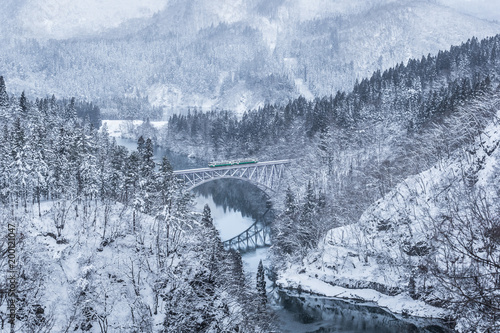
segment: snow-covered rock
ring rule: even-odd
[[[460,241],[472,243],[468,249],[481,258],[486,255],[484,241],[493,236],[483,235],[490,229],[469,218],[471,198],[480,198],[481,207],[472,209],[494,209],[500,183],[500,111],[469,148],[455,152],[429,169],[406,179],[365,211],[358,222],[332,229],[327,233],[316,249],[312,251],[298,264],[290,264],[281,274],[277,284],[283,287],[303,290],[327,296],[358,299],[372,301],[397,313],[407,312],[413,315],[431,317],[444,317],[448,311],[428,305],[429,303],[442,305],[443,295],[438,292],[444,280],[436,280],[429,270],[440,270],[441,278],[447,279],[448,265],[456,265],[457,272],[474,264],[474,260],[463,254],[453,259],[454,253],[460,253]],[[463,232],[461,216],[471,230]],[[486,265],[478,267],[485,274],[490,274]],[[455,219],[454,224],[448,223],[449,219]],[[471,235],[471,239],[459,238]]]

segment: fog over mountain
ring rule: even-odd
[[[0,327],[14,332],[232,332],[236,333],[291,332],[497,332],[500,322],[500,26],[498,1],[434,0],[0,0],[0,221]],[[192,188],[205,184],[198,198],[193,198]],[[219,221],[230,221],[231,231]],[[340,307],[341,297],[351,301]]]
[[[497,5],[492,1],[481,1],[478,6],[471,6],[469,2],[373,0],[369,1],[281,0],[264,1],[184,0],[113,1],[25,0],[20,2],[7,1],[1,14],[1,38],[5,41],[0,54],[0,71],[5,77],[12,92],[18,94],[24,89],[29,96],[42,96],[48,92],[61,96],[73,95],[83,99],[99,101],[106,115],[116,117],[140,117],[137,111],[124,111],[116,99],[134,99],[140,105],[135,110],[153,105],[168,114],[196,106],[206,110],[225,108],[241,112],[270,103],[282,103],[300,95],[310,99],[351,89],[355,81],[368,76],[377,69],[383,70],[412,58],[420,58],[461,43],[474,36],[481,38],[494,35],[500,31],[500,25],[487,15]]]
[[[77,1],[67,0],[5,0],[4,6],[8,9],[3,12],[4,17],[2,29],[16,33],[19,37],[38,38],[43,39],[50,38],[61,39],[98,33],[107,28],[115,27],[129,19],[150,17],[156,12],[164,8],[166,0],[143,0],[139,1],[129,0],[108,0],[104,1],[94,0]]]
[[[456,9],[462,12],[466,13],[482,18],[490,20],[500,20],[500,2],[493,0],[439,0],[440,3],[445,5]]]

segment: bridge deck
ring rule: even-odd
[[[287,164],[291,162],[290,160],[280,160],[276,161],[267,161],[248,164],[242,164],[229,166],[219,167],[210,167],[193,169],[181,170],[177,170],[172,173],[176,174],[186,174],[191,173],[208,172],[216,170],[222,170],[237,169],[268,165]]]

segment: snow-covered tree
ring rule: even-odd
[[[267,299],[266,284],[263,263],[262,265],[262,260],[260,260],[258,266],[256,278],[256,284],[257,296],[258,298],[257,303],[259,311],[264,312],[266,308],[267,303]]]

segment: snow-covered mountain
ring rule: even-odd
[[[239,0],[235,1],[219,0],[210,1],[202,0],[145,0],[141,1],[127,0],[123,1],[113,0],[100,1],[96,0],[85,1],[57,0],[4,0],[3,5],[4,27],[15,25],[17,34],[22,37],[63,39],[98,33],[110,28],[114,28],[130,19],[145,18],[151,17],[154,13],[161,12],[168,18],[168,27],[182,30],[191,29],[198,30],[205,27],[222,22],[228,23],[241,22],[257,22],[261,17],[268,18],[277,18],[296,21],[303,21],[320,18],[330,17],[334,15],[348,15],[355,12],[366,10],[377,4],[395,2],[395,0],[366,0],[342,1],[316,0],[312,1],[298,0],[277,0],[269,1],[255,0],[245,1]],[[186,23],[190,23],[186,28]]]
[[[500,302],[494,290],[498,287],[498,249],[500,224],[498,219],[500,178],[500,107],[498,95],[491,99],[482,101],[461,111],[459,115],[454,115],[441,129],[455,141],[437,139],[426,149],[434,155],[441,154],[439,162],[429,169],[407,178],[382,198],[372,204],[362,215],[358,222],[332,229],[326,234],[316,250],[311,251],[300,264],[290,264],[281,274],[278,284],[284,287],[296,288],[327,296],[359,299],[374,302],[395,312],[420,316],[445,317],[449,315],[455,318],[458,331],[481,330],[499,326],[492,309]],[[490,119],[485,129],[475,133],[471,129],[486,119]],[[453,142],[468,142],[460,145],[458,150],[450,150]],[[487,297],[492,307],[480,308]],[[482,315],[478,315],[478,308],[482,309]],[[437,305],[440,309],[428,306]]]
[[[337,16],[347,16],[368,11],[380,5],[401,3],[405,1],[387,0],[355,0],[347,1],[315,0],[311,1],[301,0],[274,0],[270,1],[254,0],[249,1],[203,0],[144,0],[139,2],[131,0],[82,1],[58,0],[4,0],[2,6],[3,28],[17,26],[17,34],[24,37],[61,39],[93,34],[115,27],[131,19],[148,18],[155,13],[163,11],[169,14],[171,27],[176,27],[178,22],[189,17],[193,18],[193,28],[198,29],[222,22],[230,23],[239,22],[247,22],[251,24],[261,24],[271,20],[300,22]],[[496,1],[486,0],[469,1],[465,0],[439,0],[437,3],[456,9],[465,14],[492,20],[499,19],[500,4]]]
[[[116,1],[69,2],[65,0],[26,0],[22,2],[8,1],[4,6],[1,39],[8,39],[0,51],[0,71],[14,94],[24,90],[33,97],[52,92],[59,96],[70,95],[100,101],[104,109],[117,109],[115,98],[141,98],[172,113],[191,105],[208,109],[234,109],[240,112],[274,102],[281,103],[301,94],[309,98],[331,94],[340,89],[349,91],[357,79],[369,76],[374,71],[445,49],[462,42],[473,36],[480,38],[500,33],[500,24],[478,18],[433,1],[396,1],[386,0],[328,1],[324,0],[306,1],[279,0],[263,1],[150,0],[145,2],[121,1],[118,9]],[[11,41],[16,37],[39,37],[39,40]]]
[[[98,33],[105,29],[115,27],[128,20],[138,18],[151,17],[154,13],[163,9],[167,0],[143,0],[139,1],[129,0],[108,0],[104,1],[94,0],[5,0],[2,4],[3,14],[7,20],[0,24],[1,28],[8,30],[14,26],[16,30],[10,31],[21,37],[46,39],[50,38],[61,39]]]
[[[482,18],[490,20],[500,21],[500,2],[493,0],[473,0],[475,1],[467,0],[439,0],[439,3],[456,9],[462,12]]]

